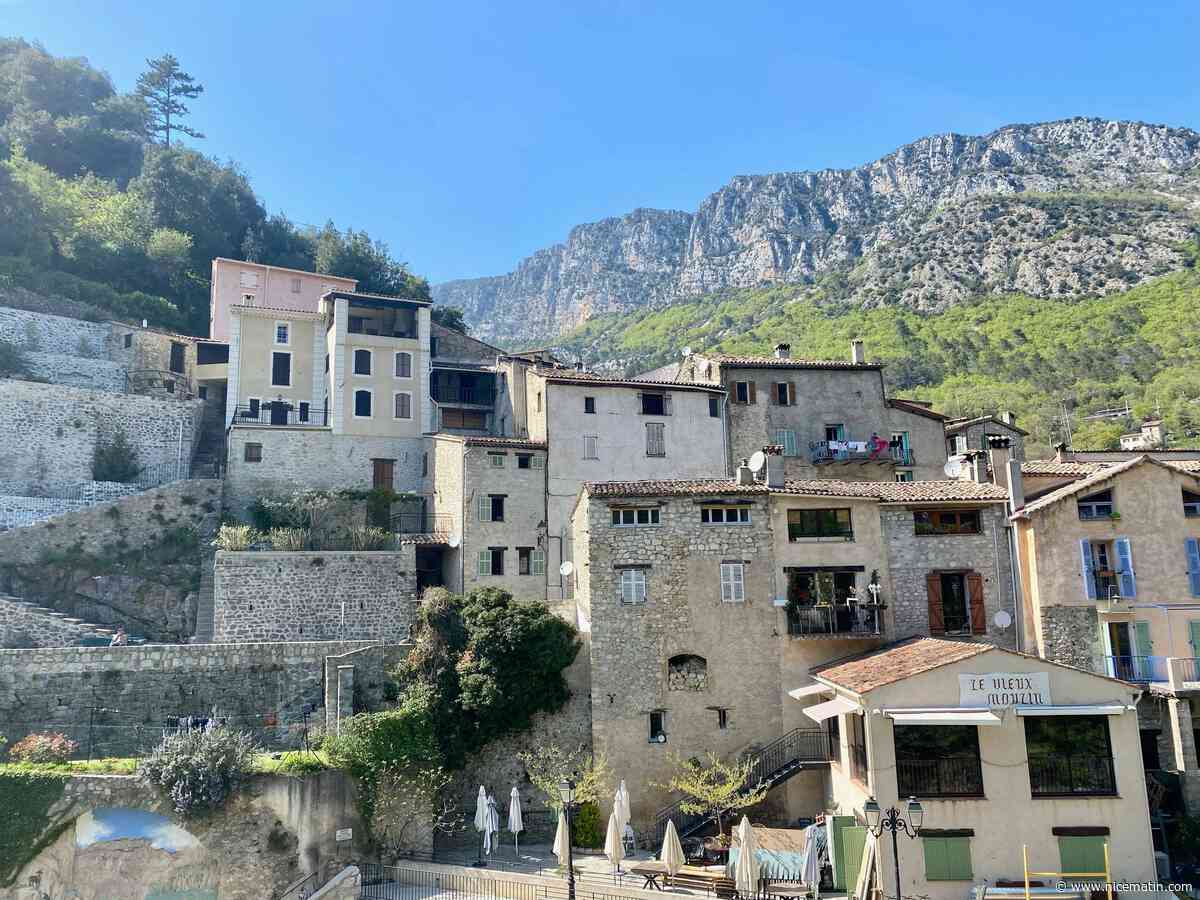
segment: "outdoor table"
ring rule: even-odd
[[[663,887],[660,883],[660,878],[666,875],[666,866],[661,861],[649,860],[630,867],[628,871],[634,875],[641,876],[644,880],[643,889],[663,891]]]

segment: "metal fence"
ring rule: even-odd
[[[913,759],[897,759],[897,777],[901,796],[944,797],[983,797],[983,787],[980,758],[967,758]]]
[[[1115,774],[1112,756],[1070,755],[1030,755],[1029,763],[1032,796],[1093,795],[1112,795],[1116,793]]]
[[[237,425],[309,426],[316,427],[326,427],[329,423],[327,414],[324,408],[314,408],[307,402],[294,403],[278,401],[264,401],[248,405],[240,405],[235,408],[232,424]]]
[[[505,898],[512,900],[567,900],[569,889],[567,879],[560,874],[541,873],[542,881],[494,878],[481,871],[479,875],[426,869],[415,865],[389,866],[370,863],[359,863],[363,883],[359,897],[374,900],[434,900],[438,898],[468,898],[482,900]],[[626,873],[616,876],[607,876],[594,873],[576,873],[574,895],[578,900],[624,900],[631,895],[621,888],[640,888],[644,879]]]

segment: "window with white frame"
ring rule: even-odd
[[[373,399],[371,390],[362,389],[354,391],[354,418],[372,418],[372,409]]]
[[[535,576],[544,576],[546,572],[546,559],[545,550],[534,548],[530,554],[531,570],[531,574]]]
[[[786,429],[779,429],[775,431],[775,438],[774,443],[783,447],[783,456],[794,457],[798,455],[798,449],[795,430]]]
[[[703,524],[749,524],[751,519],[749,506],[705,506],[700,509],[700,519]]]
[[[242,293],[242,306],[253,307],[256,305],[256,297],[254,293]]]
[[[353,375],[368,376],[372,374],[372,354],[370,350],[362,349],[355,349],[353,356]]]
[[[619,600],[625,604],[640,604],[645,602],[647,593],[647,580],[646,569],[639,567],[627,567],[619,570]]]
[[[583,435],[583,459],[598,459],[598,435]]]
[[[626,507],[624,508],[612,508],[611,513],[611,524],[617,526],[643,526],[660,524],[660,509],[656,507]]]
[[[737,603],[744,602],[744,564],[740,562],[722,562],[720,568],[721,598],[723,602],[732,602]]]
[[[489,453],[488,455],[490,468],[504,468],[506,453]]]
[[[412,397],[411,393],[405,392],[398,392],[394,394],[394,419],[412,419]]]
[[[412,357],[411,353],[402,351],[395,354],[395,363],[394,374],[396,378],[412,378]]]
[[[288,322],[284,321],[276,321],[274,328],[274,341],[277,346],[286,346],[290,344],[290,326]]]
[[[293,277],[291,280],[291,292],[295,294],[301,293],[302,287],[302,279],[298,277]]]

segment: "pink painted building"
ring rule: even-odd
[[[331,291],[355,291],[356,279],[215,257],[212,264],[210,315],[210,339],[227,343],[230,338],[230,309],[235,306],[243,306],[316,313],[322,296]]]

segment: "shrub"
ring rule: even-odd
[[[9,751],[10,758],[21,763],[56,764],[66,763],[78,748],[78,743],[71,740],[61,733],[44,732],[30,734],[13,745]]]
[[[305,751],[290,751],[283,754],[280,758],[277,770],[285,774],[298,775],[324,771],[327,767],[320,757],[313,753]]]
[[[387,550],[391,546],[392,536],[384,529],[372,526],[358,526],[348,529],[348,535],[349,549],[359,551]]]
[[[604,845],[605,837],[605,830],[599,807],[596,803],[589,801],[580,804],[572,818],[572,841],[575,846],[594,849],[600,848]]]
[[[11,377],[15,378],[28,376],[31,372],[28,362],[21,348],[15,344],[0,340],[0,377]]]
[[[243,551],[247,550],[260,539],[260,535],[251,526],[245,525],[224,524],[220,527],[216,537],[213,542],[213,546],[220,550],[237,551]]]
[[[257,748],[249,734],[211,725],[205,728],[167,736],[151,755],[139,764],[138,773],[144,780],[160,789],[170,798],[176,811],[185,815],[219,808],[252,769]]]
[[[130,483],[135,481],[142,470],[138,463],[136,450],[129,442],[125,430],[118,428],[108,437],[98,439],[94,449],[93,462],[93,480],[100,481]]]
[[[300,551],[309,549],[310,539],[310,534],[308,530],[303,528],[272,528],[266,537],[275,551]]]

